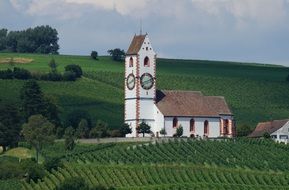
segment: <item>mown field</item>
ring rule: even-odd
[[[272,119],[277,119],[288,118],[289,114],[289,84],[284,80],[289,73],[289,68],[280,66],[256,64],[228,62],[195,60],[186,60],[158,59],[157,64],[157,85],[158,89],[187,90],[202,91],[205,95],[224,96],[235,115],[237,121],[237,125],[247,124],[254,128],[259,121],[264,121]],[[62,72],[67,64],[77,64],[81,66],[84,72],[84,77],[74,82],[53,82],[41,81],[39,82],[45,94],[55,97],[60,107],[62,120],[71,111],[75,109],[87,110],[95,120],[101,119],[109,123],[112,128],[118,127],[123,121],[123,102],[124,68],[123,63],[113,61],[108,57],[100,57],[98,61],[93,60],[87,56],[46,55],[24,54],[12,54],[0,53],[0,69],[12,68],[15,66],[28,69],[33,72],[46,72],[49,70],[48,63],[53,56],[58,64],[58,71]],[[0,80],[0,99],[5,102],[19,102],[19,90],[22,86],[24,81],[16,80]],[[16,63],[18,58],[26,59],[30,61],[26,63]],[[12,60],[5,63],[4,59]]]
[[[41,180],[29,183],[25,182],[18,182],[23,188],[28,190],[39,189],[54,189],[64,180],[75,176],[83,178],[90,187],[94,187],[100,185],[117,189],[181,189],[289,189],[289,175],[288,171],[289,161],[288,151],[289,147],[285,145],[279,145],[269,141],[248,140],[244,139],[223,141],[202,141],[185,139],[183,140],[172,140],[168,142],[160,142],[152,144],[108,144],[92,145],[88,148],[65,155],[55,147],[60,145],[54,145],[46,150],[46,154],[50,154],[53,147],[55,156],[57,156],[57,151],[62,160],[64,165],[56,170],[47,173],[45,177]]]

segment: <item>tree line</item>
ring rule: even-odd
[[[0,29],[0,52],[9,52],[26,53],[30,53],[53,54],[58,54],[59,47],[58,42],[59,39],[57,30],[51,27],[52,26],[45,25],[47,26],[38,26],[34,28],[29,28],[25,30],[17,31],[8,31],[8,29],[2,28],[4,29]]]

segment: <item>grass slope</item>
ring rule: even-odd
[[[188,90],[201,91],[206,95],[224,96],[232,109],[236,117],[238,125],[245,124],[249,124],[253,129],[257,122],[272,119],[288,118],[289,112],[289,84],[284,81],[289,72],[289,68],[279,66],[243,63],[212,61],[190,60],[157,59],[157,83],[158,89]],[[99,61],[95,61],[86,56],[48,55],[22,54],[14,54],[0,53],[0,60],[13,57],[13,59],[20,58],[32,59],[31,63],[20,63],[0,64],[0,69],[13,68],[13,66],[25,68],[35,72],[46,72],[49,70],[48,63],[53,56],[58,64],[58,69],[61,73],[67,64],[77,64],[81,66],[84,72],[84,77],[76,82],[47,82],[43,81],[39,82],[45,94],[51,95],[55,97],[62,111],[61,116],[63,119],[71,110],[78,109],[88,110],[94,120],[101,119],[109,123],[111,127],[117,127],[123,122],[123,93],[124,86],[123,77],[124,67],[123,63],[115,62],[108,57],[100,57]],[[0,98],[5,102],[15,102],[19,101],[19,89],[23,86],[23,81],[13,80],[0,80]]]

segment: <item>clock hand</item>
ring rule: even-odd
[[[142,83],[146,84],[152,81],[152,79],[150,79],[145,81]]]

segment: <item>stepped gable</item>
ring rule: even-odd
[[[135,35],[129,47],[129,49],[128,49],[126,54],[129,55],[134,55],[138,53],[141,48],[142,45],[145,39],[146,35]]]
[[[289,119],[284,119],[286,120],[276,120],[267,122],[263,122],[259,123],[258,124],[254,131],[249,135],[247,136],[250,137],[262,137],[267,131],[270,135],[285,125],[289,120]]]
[[[225,97],[213,96],[204,96],[201,92],[195,91],[173,91],[157,90],[156,106],[157,106],[164,116],[182,116],[186,117],[195,116],[218,117],[221,115],[233,115],[224,98]]]

